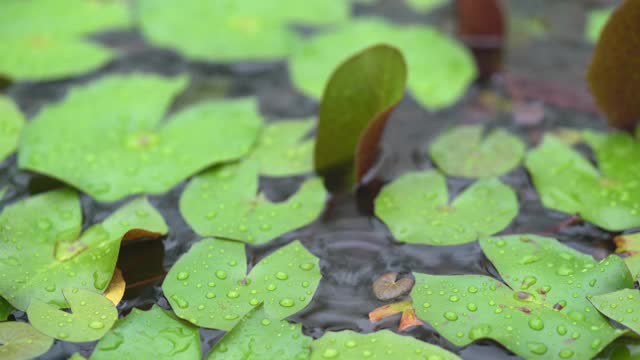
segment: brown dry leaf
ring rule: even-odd
[[[110,300],[113,304],[117,306],[122,299],[124,295],[126,284],[121,271],[116,267],[111,280],[103,295]]]
[[[414,280],[411,278],[402,278],[396,281],[398,274],[397,272],[387,272],[378,277],[373,283],[372,288],[375,295],[379,300],[390,300],[398,297],[410,291],[414,284]]]
[[[398,327],[399,331],[403,331],[410,327],[422,325],[424,323],[417,318],[416,314],[411,301],[408,300],[382,306],[374,310],[369,313],[369,318],[371,322],[375,322],[398,313],[403,313]]]

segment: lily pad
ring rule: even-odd
[[[412,295],[418,317],[429,322],[442,335],[457,346],[465,346],[474,341],[487,338],[497,341],[516,354],[527,359],[591,359],[608,344],[624,332],[613,327],[589,302],[588,297],[606,293],[633,286],[632,278],[621,259],[614,255],[598,262],[588,255],[577,252],[554,239],[531,235],[515,235],[503,237],[481,239],[480,244],[485,254],[493,264],[506,284],[487,276],[479,275],[464,275],[442,276],[415,274],[416,282]]]
[[[14,309],[4,298],[0,297],[0,322],[2,321],[6,321],[9,316],[13,311]]]
[[[73,289],[63,289],[62,292],[72,312],[68,313],[34,298],[26,311],[30,322],[37,330],[49,336],[66,341],[75,342],[85,342],[98,340],[110,329],[118,318],[118,312],[113,303],[105,297],[92,291]]]
[[[604,27],[609,18],[613,12],[613,8],[606,8],[602,9],[598,9],[590,11],[587,15],[587,22],[585,30],[585,37],[589,42],[593,43],[597,42]]]
[[[640,146],[632,136],[623,133],[605,134],[585,130],[583,137],[595,154],[600,170],[596,169],[592,164],[577,151],[552,136],[545,136],[542,143],[527,155],[525,164],[532,176],[534,184],[545,207],[571,214],[578,214],[584,219],[608,230],[623,230],[640,225],[640,194],[637,190],[640,185],[640,165],[636,161],[640,156]]]
[[[273,319],[280,320],[299,311],[309,304],[321,277],[317,258],[310,253],[297,241],[279,249],[265,258],[251,269],[251,273],[247,275],[247,263],[243,243],[218,239],[206,239],[197,243],[172,267],[163,284],[163,290],[173,309],[178,316],[202,327],[229,330],[246,314],[253,308],[263,303],[265,313]]]
[[[0,95],[0,162],[4,160],[9,155],[14,152],[17,146],[20,133],[24,123],[24,117],[15,105],[9,98]]]
[[[473,178],[499,176],[511,171],[518,166],[524,155],[525,145],[519,138],[502,129],[497,129],[488,134],[484,134],[485,128],[480,125],[468,125],[455,127],[440,135],[429,147],[429,153],[438,167],[447,175]]]
[[[445,5],[451,2],[448,0],[407,0],[407,3],[414,11],[422,13],[427,13],[432,11]]]
[[[347,57],[357,51],[378,43],[387,43],[400,49],[407,60],[409,77],[408,88],[420,104],[434,111],[451,105],[465,92],[467,87],[475,77],[476,71],[473,59],[464,47],[432,28],[423,26],[396,26],[375,18],[351,21],[338,27],[333,31],[322,33],[313,37],[297,49],[290,62],[290,68],[292,80],[296,87],[308,95],[320,98],[332,71]]]
[[[469,187],[450,203],[445,177],[436,171],[424,171],[407,173],[383,188],[375,201],[375,213],[388,227],[396,239],[401,242],[436,245],[451,245],[471,242],[481,237],[494,234],[507,227],[518,212],[518,200],[513,190],[494,178],[479,180]]]
[[[247,154],[256,138],[261,122],[254,99],[247,99],[202,102],[191,106],[163,121],[163,117],[172,100],[186,85],[186,78],[164,78],[152,75],[112,75],[85,86],[72,89],[62,102],[45,107],[24,129],[19,148],[19,167],[39,172],[62,180],[86,192],[100,201],[114,201],[135,193],[164,193],[188,177],[216,163],[233,160]]]
[[[335,359],[354,360],[363,359],[382,359],[389,358],[391,354],[395,359],[426,359],[459,360],[458,356],[437,346],[421,341],[411,337],[398,335],[388,330],[383,330],[368,334],[362,334],[347,330],[338,332],[328,332],[318,339],[312,342],[311,360]]]
[[[640,320],[637,315],[640,311],[640,292],[636,289],[624,289],[618,291],[602,295],[594,296],[590,299],[591,303],[603,314],[629,328],[635,332],[640,334]]]
[[[35,358],[45,353],[52,346],[54,339],[39,332],[27,323],[11,321],[12,322],[0,322],[0,358],[14,360],[27,360]]]
[[[323,209],[326,198],[326,192],[320,179],[316,178],[307,179],[296,193],[284,202],[272,203],[262,194],[258,192],[258,172],[257,165],[249,161],[221,166],[208,171],[195,177],[187,186],[180,199],[180,213],[197,233],[203,236],[217,236],[255,244],[263,244],[285,233],[310,223],[319,216]]]
[[[253,309],[230,331],[220,340],[208,355],[207,359],[215,360],[258,359],[308,359],[310,350],[311,338],[304,335],[301,330],[301,324],[292,324],[284,320],[274,320],[266,314],[262,306]]]
[[[143,311],[134,308],[130,314],[124,318],[117,321],[115,325],[98,343],[90,359],[95,360],[130,359],[182,360],[196,360],[201,359],[201,350],[199,333],[197,328],[176,318],[172,313],[154,305],[149,311]]]
[[[162,217],[144,198],[133,200],[119,209],[101,223],[90,227],[80,236],[82,219],[79,199],[76,193],[69,190],[58,190],[37,195],[5,207],[0,216],[0,295],[10,302],[16,309],[26,310],[32,300],[36,299],[63,308],[68,306],[61,290],[65,288],[75,288],[103,292],[108,285],[114,271],[121,240],[130,230],[141,229],[140,235],[148,237],[158,236],[167,232],[167,226]]]

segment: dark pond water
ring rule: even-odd
[[[485,87],[475,86],[456,108],[434,113],[426,112],[408,96],[393,114],[387,126],[377,175],[383,184],[406,171],[433,167],[425,151],[428,143],[444,129],[458,123],[484,122],[492,126],[505,126],[534,146],[544,131],[558,127],[605,128],[603,118],[594,112],[582,77],[592,49],[583,39],[584,16],[586,9],[611,2],[603,1],[511,0],[509,4],[512,28],[505,75]],[[248,248],[248,259],[252,265],[272,250],[294,239],[300,239],[308,249],[321,259],[323,279],[311,304],[289,320],[302,323],[305,334],[319,338],[325,331],[349,329],[364,332],[387,328],[396,331],[399,317],[392,317],[375,324],[368,322],[368,312],[384,304],[375,298],[370,288],[373,279],[387,271],[445,274],[496,274],[476,243],[446,247],[401,244],[394,241],[386,227],[371,215],[371,203],[375,188],[355,194],[335,196],[320,219],[306,227],[285,235],[265,246]],[[299,94],[291,87],[285,63],[217,65],[188,62],[172,52],[148,48],[136,32],[101,34],[97,39],[121,50],[122,56],[98,72],[70,80],[30,84],[14,84],[5,89],[28,116],[33,116],[43,105],[60,100],[69,87],[114,72],[146,71],[167,74],[188,73],[194,78],[189,88],[174,104],[173,111],[198,100],[213,97],[254,95],[259,98],[262,112],[270,119],[315,115],[317,103]],[[134,307],[147,308],[153,303],[169,308],[160,288],[163,273],[199,238],[184,222],[176,208],[183,184],[165,195],[151,197],[152,203],[163,213],[171,228],[170,234],[161,241],[140,241],[124,246],[119,264],[130,287],[119,309],[123,316]],[[579,250],[600,259],[613,251],[612,234],[583,223],[567,221],[569,216],[543,209],[526,171],[519,167],[502,179],[517,190],[521,206],[519,215],[505,233],[536,233],[550,235]],[[17,170],[14,157],[0,165],[0,187],[9,185],[9,191],[0,206],[61,185],[50,179]],[[454,351],[465,359],[509,359],[517,357],[491,341],[482,341],[464,348],[456,348],[427,325],[408,330],[409,335]],[[374,6],[357,8],[357,13],[382,15],[399,22],[430,22],[447,29],[452,29],[449,7],[424,17],[415,15],[396,0],[385,0]],[[271,200],[283,199],[294,193],[302,178],[278,179],[261,179],[261,186]],[[125,201],[108,205],[97,203],[86,196],[82,198],[85,226],[100,221]],[[87,357],[95,344],[56,343],[42,359],[65,359],[77,350]],[[529,111],[519,111],[518,121],[511,111],[499,110],[490,99],[514,96],[526,97]],[[203,352],[207,352],[224,333],[219,331],[202,330]],[[448,178],[452,197],[471,182],[463,179]],[[602,358],[608,358],[615,347],[622,346],[620,341],[603,352]]]

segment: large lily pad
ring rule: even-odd
[[[150,310],[146,311],[135,309],[126,317],[117,321],[115,325],[98,343],[90,359],[95,360],[130,359],[182,360],[196,360],[201,359],[201,352],[200,339],[197,328],[187,323],[175,318],[173,314],[155,305]]]
[[[253,309],[229,332],[218,342],[208,355],[207,359],[215,360],[258,359],[309,359],[309,349],[312,339],[302,334],[301,324],[292,324],[284,320],[274,320],[266,314],[262,306]]]
[[[26,323],[11,321],[13,322],[0,322],[0,358],[12,360],[27,360],[35,358],[47,352],[53,343],[54,339],[39,332],[30,325]]]
[[[615,292],[594,296],[590,300],[593,305],[603,314],[612,319],[626,326],[635,332],[640,334],[640,319],[638,313],[640,313],[640,292],[636,289],[624,289]]]
[[[310,253],[297,241],[279,249],[265,258],[251,269],[251,273],[247,275],[247,266],[244,244],[237,242],[218,239],[206,239],[197,243],[172,267],[163,284],[163,291],[178,316],[202,327],[230,330],[246,314],[253,308],[263,303],[266,314],[273,319],[280,320],[301,310],[310,302],[321,277],[317,258]]]
[[[356,360],[361,359],[386,359],[392,357],[398,359],[426,359],[457,360],[461,359],[454,354],[437,346],[421,341],[411,337],[398,335],[388,330],[383,330],[368,334],[360,334],[353,331],[346,330],[338,332],[328,332],[318,339],[312,342],[311,360],[330,359]]]
[[[256,163],[246,161],[241,163],[222,166],[215,168],[195,177],[187,186],[180,199],[180,212],[197,233],[203,236],[217,236],[255,244],[265,243],[283,234],[312,222],[323,210],[326,197],[326,192],[320,179],[316,178],[307,179],[296,193],[284,202],[271,203],[262,193],[258,193],[258,171]]]
[[[427,108],[435,110],[451,105],[464,93],[468,85],[475,77],[476,72],[473,60],[465,48],[432,28],[421,26],[395,26],[378,19],[365,19],[351,22],[338,27],[333,31],[322,33],[305,42],[292,57],[290,65],[292,79],[296,87],[309,95],[317,98],[321,96],[330,75],[340,62],[356,51],[361,50],[377,43],[387,43],[400,49],[407,61],[409,75],[408,88],[419,102]]]
[[[375,201],[375,213],[388,227],[398,241],[412,243],[438,245],[452,245],[474,241],[480,237],[494,234],[504,229],[518,213],[518,202],[513,190],[496,179],[483,179],[476,182],[459,195],[453,202],[449,203],[449,196],[444,176],[435,171],[407,173],[383,188]]]
[[[163,122],[163,117],[172,100],[186,85],[186,78],[169,79],[151,75],[111,76],[72,90],[62,102],[45,107],[24,129],[19,149],[19,164],[21,168],[38,172],[61,179],[86,192],[100,201],[113,201],[135,193],[163,193],[191,175],[216,163],[236,159],[247,153],[255,140],[261,121],[253,99],[245,99],[203,102],[184,109]]]
[[[606,293],[633,286],[632,278],[621,259],[614,254],[600,262],[595,261],[591,256],[577,252],[553,239],[532,235],[515,235],[503,237],[481,239],[480,244],[485,254],[494,265],[506,284],[487,276],[471,275],[438,276],[415,273],[416,283],[412,293],[417,315],[431,324],[441,334],[457,346],[464,346],[474,341],[486,338],[498,341],[511,351],[527,359],[569,358],[576,359],[590,359],[624,332],[613,327],[589,302],[588,297]]]
[[[608,230],[621,230],[640,226],[640,181],[640,164],[636,161],[640,156],[640,144],[629,135],[621,133],[607,134],[585,131],[584,139],[594,152],[599,165],[599,171],[577,151],[552,136],[546,136],[541,144],[527,155],[525,164],[532,176],[534,184],[545,207],[572,214],[576,213],[586,220]]]
[[[66,341],[77,342],[85,342],[98,340],[110,329],[118,318],[118,312],[113,303],[105,297],[92,291],[73,289],[63,289],[62,292],[72,312],[69,313],[47,304],[37,299],[33,299],[27,310],[30,322],[39,331],[49,336]]]
[[[519,138],[502,129],[497,129],[486,135],[482,134],[485,130],[481,124],[455,127],[440,135],[429,147],[429,153],[438,167],[448,175],[473,178],[480,177],[500,176],[512,170],[520,163],[525,151],[525,145]]]
[[[9,155],[15,151],[18,141],[20,133],[24,123],[24,117],[12,101],[8,98],[0,95],[0,162],[4,160]]]
[[[119,209],[101,223],[91,226],[81,235],[81,215],[80,202],[76,193],[68,190],[59,190],[45,193],[17,202],[4,208],[0,217],[0,295],[18,309],[26,310],[33,298],[60,307],[67,307],[67,303],[62,293],[63,288],[77,288],[101,292],[105,290],[114,271],[121,240],[130,230],[139,229],[146,230],[138,233],[143,236],[157,236],[167,232],[167,226],[160,214],[143,198],[134,200]]]

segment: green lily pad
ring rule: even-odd
[[[473,60],[465,48],[432,28],[421,26],[395,26],[378,19],[364,19],[350,22],[338,27],[333,31],[322,33],[312,38],[299,47],[291,59],[290,66],[292,80],[295,86],[307,94],[316,98],[320,97],[332,71],[347,57],[357,51],[378,43],[387,43],[400,49],[407,60],[409,77],[408,88],[416,99],[425,107],[435,110],[451,105],[465,92],[467,87],[475,77],[476,71]]]
[[[201,350],[199,333],[197,328],[176,318],[172,313],[154,305],[150,310],[146,311],[135,309],[126,317],[117,321],[115,325],[98,343],[90,358],[92,360],[133,359],[180,360],[201,360]]]
[[[24,124],[24,117],[15,105],[9,98],[0,95],[0,162],[4,160],[9,155],[15,151],[21,130]]]
[[[326,192],[320,179],[316,178],[307,179],[296,193],[285,201],[277,203],[271,202],[258,192],[258,171],[256,163],[248,161],[232,164],[218,167],[196,176],[186,187],[180,199],[180,213],[197,233],[203,236],[217,236],[255,244],[263,244],[285,233],[310,223],[319,216],[323,209],[326,198]]]
[[[310,302],[321,277],[317,258],[310,253],[297,241],[279,249],[265,258],[251,269],[251,273],[247,276],[247,270],[244,244],[237,242],[218,239],[206,239],[197,243],[172,267],[163,284],[163,290],[173,309],[178,316],[202,327],[229,330],[246,314],[253,308],[263,303],[265,312],[273,319],[280,320],[301,310]]]
[[[350,360],[367,359],[384,359],[392,357],[398,359],[426,359],[459,360],[458,356],[444,349],[408,336],[402,336],[387,330],[383,330],[368,334],[362,334],[352,331],[347,330],[338,332],[328,332],[318,339],[312,342],[311,360],[329,359],[346,359]]]
[[[577,213],[584,219],[608,230],[623,230],[634,227],[640,226],[640,194],[637,190],[640,185],[640,165],[636,161],[640,156],[640,146],[632,136],[623,133],[603,134],[585,130],[584,139],[594,152],[600,169],[596,169],[592,164],[577,151],[552,136],[546,136],[541,144],[527,155],[525,164],[532,176],[535,187],[540,194],[543,205],[548,208],[571,214]]]
[[[6,321],[9,316],[13,311],[14,309],[4,298],[0,297],[0,322],[2,321]]]
[[[375,213],[388,227],[396,239],[401,242],[436,245],[451,245],[471,242],[481,237],[494,234],[506,228],[518,212],[517,197],[512,189],[495,178],[479,180],[462,192],[454,201],[450,203],[445,177],[436,171],[407,173],[383,188],[375,201]]]
[[[278,177],[309,173],[313,171],[313,150],[315,142],[313,138],[306,139],[306,137],[315,126],[315,121],[311,119],[299,121],[280,121],[271,123],[264,127],[259,137],[256,145],[250,156],[250,160],[257,161],[260,175]]]
[[[76,288],[102,292],[107,287],[114,271],[121,240],[126,233],[133,229],[144,229],[143,236],[158,236],[167,232],[167,226],[162,217],[144,198],[133,200],[119,209],[101,223],[90,227],[80,236],[82,220],[81,216],[80,201],[76,193],[68,190],[58,190],[37,195],[5,207],[0,216],[0,295],[18,309],[26,310],[32,300],[36,299],[63,308],[68,306],[61,290],[65,288]]]
[[[68,313],[34,298],[26,311],[30,322],[37,330],[49,336],[66,341],[75,342],[85,342],[99,340],[110,329],[118,318],[118,311],[111,301],[101,295],[91,291],[75,289],[63,289],[62,292],[72,312]]]
[[[587,15],[587,22],[585,30],[585,37],[589,42],[593,43],[597,42],[603,29],[609,18],[613,12],[613,8],[607,8],[603,9],[599,9],[590,11]]]
[[[45,107],[24,129],[19,148],[19,167],[39,172],[62,180],[86,192],[100,201],[114,201],[135,193],[164,193],[188,177],[216,163],[233,160],[248,153],[257,135],[261,122],[254,99],[211,101],[195,104],[163,121],[163,117],[172,100],[186,85],[186,78],[169,79],[151,75],[111,76],[72,90],[62,102]]]
[[[640,301],[637,300],[640,298],[640,292],[636,289],[624,289],[619,291],[591,297],[590,300],[593,305],[603,314],[629,328],[635,332],[640,334],[640,320],[637,315],[640,311]]]
[[[218,342],[208,355],[207,359],[215,360],[258,359],[308,359],[312,339],[302,334],[301,324],[292,324],[284,320],[274,320],[268,316],[263,307],[259,306],[253,309],[230,331]]]
[[[489,177],[502,175],[516,168],[524,156],[525,145],[519,138],[502,129],[497,129],[484,136],[484,127],[480,125],[468,125],[455,127],[440,135],[429,147],[429,153],[436,164],[447,175],[473,178],[480,177]]]
[[[54,339],[39,332],[27,323],[11,321],[12,322],[0,322],[0,358],[12,360],[27,360],[35,358],[45,353],[52,346]]]
[[[429,322],[442,335],[457,346],[464,346],[474,341],[487,338],[497,341],[516,354],[527,359],[591,359],[608,344],[624,332],[613,327],[589,302],[588,297],[606,293],[633,286],[632,278],[621,259],[614,255],[598,262],[588,255],[577,252],[554,239],[531,235],[515,235],[503,237],[481,239],[480,244],[485,254],[494,265],[506,284],[487,276],[471,275],[438,276],[423,274],[415,274],[416,284],[411,294],[418,317]]]
[[[407,0],[407,3],[414,11],[422,13],[427,13],[432,11],[438,8],[450,3],[450,0]]]

